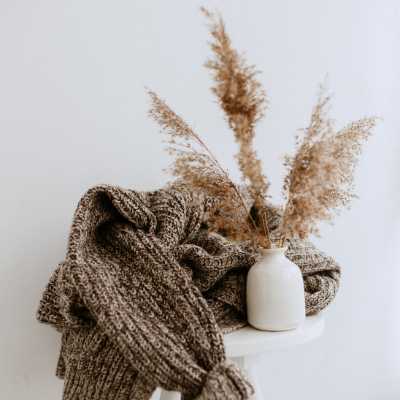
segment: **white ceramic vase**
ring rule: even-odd
[[[303,278],[300,269],[295,264],[285,257],[284,253],[288,247],[262,250],[262,256],[260,260],[250,268],[247,279],[247,285],[246,290],[248,321],[252,326],[260,330],[275,331],[282,331],[294,329],[300,325],[305,319],[305,302]]]

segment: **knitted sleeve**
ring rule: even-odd
[[[247,399],[253,391],[243,373],[237,366],[226,359],[222,336],[209,306],[186,272],[175,259],[172,247],[187,236],[187,225],[195,226],[192,218],[201,218],[191,211],[191,221],[184,218],[185,206],[182,197],[158,191],[145,198],[139,193],[111,186],[101,185],[89,190],[81,200],[75,214],[68,243],[66,279],[70,281],[97,324],[139,374],[144,374],[151,383],[165,389],[183,392],[184,399]],[[150,212],[153,207],[158,213]]]

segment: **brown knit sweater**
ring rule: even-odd
[[[50,325],[62,333],[62,347],[56,373],[59,378],[65,379],[63,400],[98,400],[149,399],[157,386],[168,390],[181,391],[185,400],[247,399],[253,391],[241,370],[226,358],[222,334],[246,326],[245,282],[248,269],[260,256],[251,246],[232,244],[218,234],[206,234],[201,228],[204,214],[212,203],[206,198],[194,206],[190,194],[163,190],[145,193],[107,185],[99,185],[89,190],[79,202],[73,221],[69,239],[66,261],[61,263],[54,273],[44,292],[37,315],[39,321]],[[338,265],[308,242],[290,241],[287,256],[299,266],[303,273],[305,283],[307,315],[316,313],[332,301],[338,289],[340,270]],[[274,217],[268,222],[272,232],[279,230],[279,217]]]

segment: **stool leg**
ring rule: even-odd
[[[181,400],[181,393],[177,392],[173,392],[164,390],[161,390],[160,400]]]
[[[248,380],[253,387],[254,389],[254,395],[250,396],[249,400],[263,400],[263,398],[257,374],[256,373],[255,366],[253,365],[244,370],[244,372]]]
[[[161,388],[157,388],[153,394],[150,400],[160,400]]]

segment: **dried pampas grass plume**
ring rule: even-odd
[[[242,176],[242,181],[246,184],[250,194],[259,213],[263,235],[269,237],[268,228],[265,217],[265,202],[270,183],[262,170],[262,163],[253,147],[253,140],[255,136],[255,128],[257,124],[264,116],[264,112],[267,106],[266,94],[257,78],[258,73],[254,66],[247,65],[245,58],[232,48],[230,39],[226,31],[225,23],[219,13],[215,16],[205,9],[200,8],[209,21],[209,27],[213,40],[210,44],[213,55],[205,64],[206,68],[211,69],[214,85],[211,90],[217,98],[217,103],[223,111],[230,128],[234,133],[235,140],[239,148],[236,157]]]
[[[372,134],[372,130],[379,118],[375,116],[363,118],[356,122],[352,122],[335,134],[333,130],[333,121],[328,117],[329,103],[332,95],[326,95],[326,83],[320,86],[317,98],[317,102],[313,110],[309,127],[302,129],[304,136],[302,140],[296,137],[296,153],[294,157],[285,156],[285,162],[288,172],[284,180],[284,193],[287,203],[283,213],[280,239],[279,243],[283,246],[286,236],[307,239],[311,233],[318,236],[319,232],[316,226],[318,221],[332,221],[333,213],[339,214],[342,208],[349,209],[352,200],[359,197],[353,193],[354,187],[354,177],[355,169],[358,164],[358,158],[361,154],[362,140],[367,140]]]
[[[175,159],[169,168],[169,172],[178,179],[170,186],[174,188],[185,187],[194,192],[201,192],[215,200],[214,206],[210,212],[211,231],[224,231],[228,238],[237,242],[249,241],[255,247],[271,247],[268,242],[258,231],[256,225],[249,212],[236,186],[231,180],[227,170],[223,169],[213,154],[207,147],[197,133],[161,99],[152,91],[148,90],[152,106],[148,115],[161,126],[163,132],[167,134],[169,138],[167,141],[168,145],[166,149],[170,155],[174,155]]]
[[[339,173],[334,156],[335,143],[332,139],[334,135],[333,126],[333,121],[328,117],[329,103],[331,96],[326,94],[326,85],[321,84],[317,97],[317,102],[312,112],[310,125],[302,130],[304,134],[303,138],[296,137],[296,153],[294,157],[285,156],[285,165],[288,171],[284,181],[283,190],[287,203],[282,215],[282,232],[291,237],[307,238],[311,234],[319,234],[315,224],[320,220],[330,221],[332,217],[329,211],[324,204],[326,190],[329,185],[335,185],[339,178]]]

